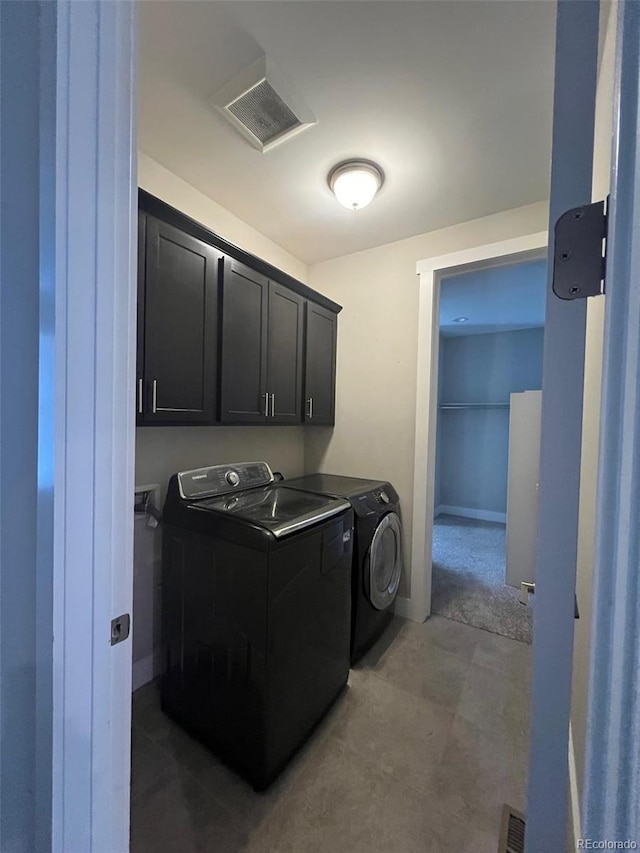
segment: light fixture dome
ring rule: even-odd
[[[339,202],[347,209],[356,210],[363,208],[371,202],[384,182],[384,174],[381,168],[370,160],[354,159],[341,162],[332,169],[328,176],[328,184]]]

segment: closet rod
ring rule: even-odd
[[[439,408],[444,410],[471,409],[488,409],[492,408],[501,409],[508,409],[511,405],[508,403],[445,403],[439,405]]]

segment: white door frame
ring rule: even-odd
[[[419,279],[418,352],[416,397],[412,550],[410,572],[410,599],[399,602],[398,612],[416,621],[424,621],[431,613],[432,550],[435,478],[439,336],[439,314],[440,284],[443,278],[468,271],[512,264],[546,258],[548,236],[546,231],[531,234],[418,261],[417,268]]]
[[[127,853],[129,845],[131,639],[111,646],[111,618],[132,610],[133,512],[135,426],[134,422],[137,210],[135,70],[137,56],[136,5],[132,2],[58,0],[55,6],[55,206],[54,284],[55,298],[55,376],[53,614],[53,852],[62,853]]]

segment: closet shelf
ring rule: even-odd
[[[466,403],[460,402],[461,403],[454,402],[456,403],[443,403],[439,404],[439,408],[443,410],[474,409],[508,409],[511,405],[507,402]]]

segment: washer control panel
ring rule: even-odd
[[[229,470],[225,475],[225,479],[227,483],[233,487],[237,487],[241,482],[240,475],[234,470]]]
[[[250,462],[248,463],[235,463],[211,466],[178,473],[177,475],[180,495],[184,499],[195,500],[266,485],[274,481],[274,476],[267,462]]]

